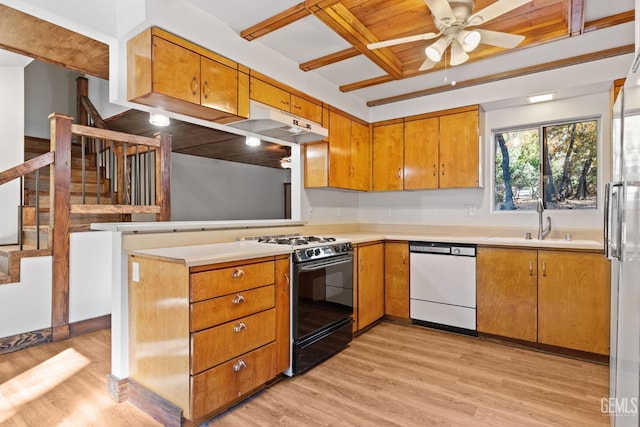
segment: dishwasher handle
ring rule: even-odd
[[[478,247],[474,244],[447,243],[435,242],[410,242],[409,249],[410,253],[419,254],[432,254],[456,256],[472,257],[476,257],[476,249]]]

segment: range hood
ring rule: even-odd
[[[251,100],[249,119],[227,124],[229,126],[248,131],[256,134],[270,137],[292,143],[296,143],[300,144],[322,140],[328,136],[328,130],[317,123],[274,108],[258,102]]]

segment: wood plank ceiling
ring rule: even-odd
[[[240,31],[241,37],[251,41],[278,30],[312,14],[352,45],[352,47],[301,63],[299,67],[305,72],[358,56],[363,55],[379,66],[383,73],[375,77],[340,85],[340,91],[347,92],[440,70],[444,67],[445,61],[440,61],[434,68],[424,71],[418,71],[425,58],[424,48],[433,41],[420,41],[372,50],[366,48],[369,43],[431,32],[438,33],[429,9],[424,0],[307,0]],[[634,20],[634,10],[585,23],[585,0],[534,0],[529,3],[517,8],[478,27],[483,29],[510,33],[526,36],[525,40],[513,50],[482,44],[471,53],[468,62],[475,62],[511,51],[551,42]],[[633,52],[633,45],[554,62],[546,63],[497,76],[489,76],[485,79],[478,79],[472,84],[479,84],[494,80],[603,58]],[[425,95],[421,92],[368,101],[369,106],[377,105]],[[475,0],[474,13],[492,4],[496,0]],[[439,91],[453,89],[444,85]]]

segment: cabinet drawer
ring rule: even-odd
[[[194,302],[226,295],[242,291],[267,285],[273,284],[275,279],[274,266],[274,261],[265,262],[196,273],[191,274],[191,301]]]
[[[275,289],[274,285],[268,285],[263,287],[236,293],[191,304],[191,332],[197,331],[262,311],[269,309],[274,307],[275,295]]]
[[[256,78],[250,78],[250,99],[252,99],[262,103],[284,111],[290,112],[291,108],[290,101],[290,94],[286,91],[276,87]]]
[[[270,344],[215,367],[200,374],[191,377],[191,398],[192,420],[201,417],[222,408],[229,403],[239,398],[243,395],[264,384],[276,375],[274,358],[275,352],[275,344]]]
[[[194,333],[191,337],[192,361],[191,374],[195,374],[242,354],[271,342],[275,340],[275,308],[230,322],[219,326]]]

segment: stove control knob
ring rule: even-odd
[[[343,251],[343,249],[342,245],[338,245],[334,247],[335,252],[337,252],[338,253]]]
[[[321,252],[319,248],[316,248],[315,251],[315,255],[320,255]]]
[[[314,252],[312,249],[310,249],[306,251],[307,258],[308,257],[309,257],[313,256]]]

